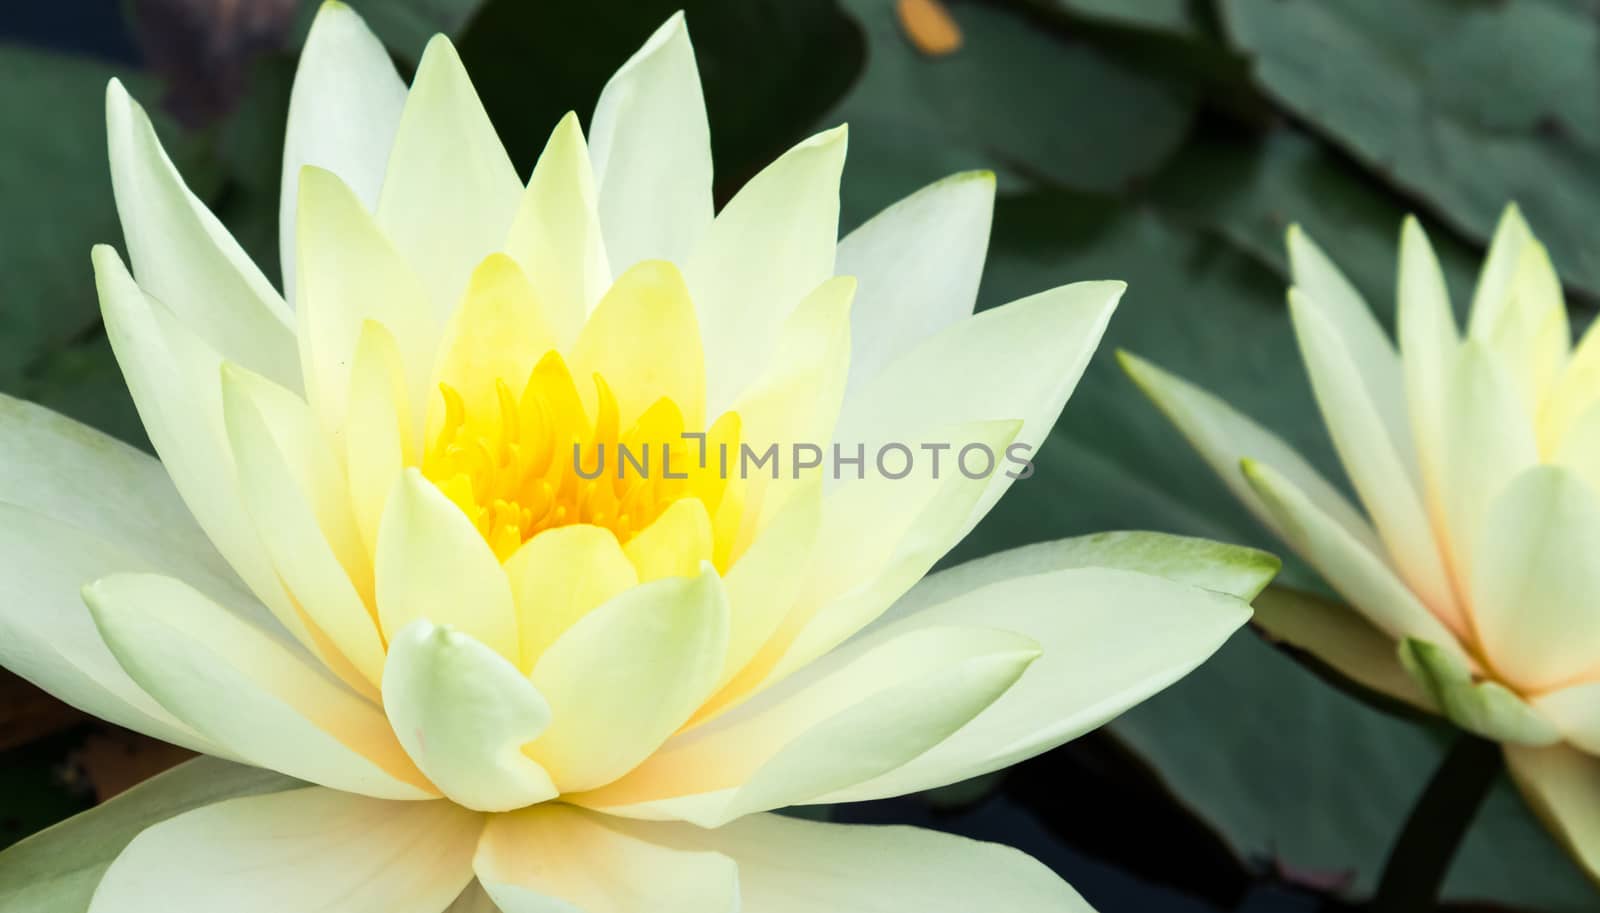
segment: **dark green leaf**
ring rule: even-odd
[[[1565,278],[1591,292],[1600,291],[1600,250],[1593,242],[1600,230],[1600,78],[1600,21],[1593,3],[1582,0],[1407,0],[1222,0],[1223,17],[1233,41],[1253,57],[1256,77],[1269,94],[1458,228],[1481,240],[1488,236],[1503,205],[1514,199],[1522,206]]]

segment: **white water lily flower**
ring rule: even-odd
[[[1574,348],[1560,282],[1548,256],[1514,206],[1501,219],[1480,274],[1465,334],[1458,330],[1439,263],[1419,223],[1408,218],[1401,234],[1398,286],[1398,352],[1354,287],[1304,234],[1293,228],[1287,237],[1295,284],[1289,294],[1290,314],[1322,416],[1363,509],[1358,509],[1285,443],[1211,395],[1128,354],[1123,365],[1253,512],[1322,574],[1356,612],[1312,600],[1265,600],[1258,619],[1271,633],[1316,655],[1357,681],[1419,707],[1443,714],[1465,729],[1502,743],[1509,767],[1529,801],[1590,871],[1600,877],[1600,556],[1600,334],[1592,327]]]
[[[282,214],[287,304],[176,174],[140,109],[115,82],[107,98],[112,172],[134,274],[105,246],[93,258],[108,333],[160,462],[30,404],[0,404],[5,592],[0,602],[0,662],[74,705],[131,729],[304,782],[266,793],[188,773],[86,822],[171,819],[67,842],[58,829],[0,856],[0,887],[32,909],[102,913],[550,911],[1061,911],[1087,908],[1055,875],[1017,852],[914,829],[847,828],[764,814],[786,806],[888,797],[980,775],[1069,740],[1186,674],[1241,625],[1276,561],[1253,551],[1152,535],[1120,534],[1032,546],[918,580],[990,507],[1012,480],[919,461],[901,478],[888,469],[737,474],[695,460],[692,446],[815,443],[851,454],[892,442],[978,444],[996,454],[1044,439],[1095,347],[1122,285],[1082,282],[971,316],[993,206],[993,178],[975,173],[939,182],[837,240],[843,128],[800,142],[713,214],[707,115],[684,21],[669,20],[605,87],[586,139],[571,115],[558,125],[525,186],[503,150],[449,41],[432,41],[408,90],[358,16],[331,2],[315,20],[291,97]],[[15,883],[68,845],[104,852],[119,854],[95,888],[93,859],[39,885]],[[583,471],[618,443],[678,464],[622,479]]]

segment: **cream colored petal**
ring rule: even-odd
[[[519,656],[516,611],[509,582],[498,559],[468,518],[413,467],[402,474],[389,498],[379,531],[376,579],[378,614],[385,637],[391,641],[412,622],[423,619],[461,631],[514,663]]]
[[[1040,654],[1040,645],[1027,637],[992,627],[952,626],[925,627],[888,640],[849,663],[829,664],[828,672],[736,712],[670,743],[624,780],[596,794],[575,796],[571,800],[613,814],[683,818],[701,826],[716,827],[747,814],[809,802],[887,774],[949,738],[1013,686]]]
[[[1418,220],[1408,216],[1402,229],[1398,286],[1397,329],[1403,359],[1404,379],[1410,426],[1415,439],[1424,502],[1437,535],[1444,528],[1443,463],[1451,457],[1444,440],[1443,412],[1447,386],[1459,337],[1443,274],[1435,254]]]
[[[133,786],[89,810],[25,838],[0,852],[0,908],[18,911],[67,911],[77,913],[86,910],[101,878],[120,853],[142,830],[188,811],[226,799],[277,792],[305,786],[278,773],[201,756]]]
[[[820,910],[860,913],[969,913],[993,910],[1008,913],[1093,913],[1088,904],[1047,867],[1010,847],[909,827],[873,827],[821,823],[768,814],[751,816],[713,831],[676,823],[628,823],[628,834],[683,851],[720,852],[736,861],[744,910],[763,913],[815,913]]]
[[[754,658],[778,630],[783,621],[801,597],[808,582],[822,522],[821,486],[813,484],[795,495],[726,574],[724,581],[730,608],[730,628],[727,661],[719,687],[727,684]]]
[[[300,276],[296,296],[300,351],[308,399],[330,434],[341,435],[345,423],[356,348],[366,323],[373,320],[392,336],[401,363],[412,425],[419,433],[423,407],[433,392],[430,384],[442,320],[421,279],[377,226],[357,193],[329,171],[308,166],[299,180],[298,236]]]
[[[97,533],[0,501],[0,554],[5,556],[0,581],[0,664],[66,703],[111,723],[195,750],[232,757],[231,753],[169,713],[126,673],[108,649],[82,599],[81,589],[85,582],[114,572],[157,570],[157,566],[124,544],[105,540]]]
[[[1416,471],[1411,429],[1407,416],[1403,372],[1395,347],[1361,295],[1333,263],[1295,224],[1288,231],[1287,244],[1295,286],[1304,293],[1303,303],[1314,308],[1323,320],[1328,338],[1336,339],[1349,362],[1355,384],[1383,431],[1400,464],[1413,479]],[[1358,395],[1353,388],[1344,395],[1352,399]],[[1319,405],[1325,395],[1318,387]],[[1307,367],[1317,370],[1308,356]],[[1297,316],[1296,333],[1302,332]]]
[[[718,852],[674,849],[631,835],[627,824],[575,808],[552,804],[492,818],[484,833],[474,862],[478,877],[504,913],[705,913],[738,913],[741,908],[737,867],[732,860]]]
[[[646,582],[667,577],[692,576],[698,574],[701,562],[712,560],[714,548],[711,520],[702,501],[695,497],[675,501],[656,521],[629,540],[622,550],[636,570],[639,581]]]
[[[0,394],[0,439],[5,440],[5,458],[0,466],[0,501],[70,524],[80,525],[88,532],[124,548],[214,594],[241,595],[244,587],[191,516],[161,463],[144,452],[44,407]]]
[[[1507,745],[1505,751],[1508,769],[1527,802],[1592,879],[1600,880],[1600,758],[1563,745],[1541,748]]]
[[[374,690],[381,677],[384,647],[370,606],[372,565],[356,528],[342,472],[307,407],[292,394],[234,365],[225,365],[222,374],[225,421],[238,471],[240,492],[284,584],[313,629],[323,634]]]
[[[545,530],[527,541],[504,563],[517,607],[521,643],[519,668],[530,671],[540,656],[572,625],[599,606],[640,583],[638,575],[610,529],[580,524]]]
[[[718,414],[756,378],[772,352],[781,323],[806,294],[833,274],[838,237],[839,187],[846,147],[845,128],[839,127],[804,140],[757,174],[725,206],[689,256],[684,273],[693,296],[704,341],[709,412]]]
[[[1536,414],[1546,400],[1562,371],[1568,358],[1571,342],[1566,306],[1559,278],[1544,246],[1535,240],[1523,247],[1512,281],[1509,304],[1484,340],[1505,368],[1518,390],[1530,415]]]
[[[1270,511],[1239,470],[1241,460],[1247,459],[1273,467],[1300,490],[1320,512],[1337,524],[1342,531],[1376,557],[1384,554],[1383,547],[1365,516],[1347,498],[1283,440],[1239,412],[1218,397],[1132,354],[1119,350],[1118,359],[1127,374],[1177,427],[1228,488],[1259,520],[1282,536]]]
[[[167,309],[136,286],[113,249],[103,245],[95,247],[92,258],[106,331],[148,436],[184,501],[215,548],[283,626],[309,647],[313,641],[272,565],[271,559],[242,501],[223,417],[219,354],[187,330]]]
[[[935,477],[931,461],[924,460],[902,479],[876,474],[846,483],[825,498],[809,584],[774,636],[707,708],[706,716],[723,711],[811,662],[868,625],[917,582],[964,535],[974,503],[990,488],[992,478],[972,478],[947,466]],[[1018,431],[1018,421],[974,424],[936,429],[929,439],[980,443],[996,454],[1003,453]]]
[[[1082,282],[1064,286],[984,311],[930,336],[888,366],[868,385],[847,397],[837,425],[836,440],[847,448],[864,440],[871,452],[884,441],[942,442],[925,436],[932,429],[965,422],[1019,419],[1024,423],[1012,444],[1025,459],[1042,444],[1084,371],[1126,286],[1120,282]],[[970,530],[1008,488],[1012,480],[1007,471],[996,471],[981,498],[974,505],[961,534]],[[1013,467],[1002,457],[1001,470]]]
[[[682,12],[672,15],[608,81],[598,100],[591,123],[590,151],[606,250],[611,269],[617,273],[642,260],[665,259],[682,265],[713,221],[712,162],[709,127],[696,62]]]
[[[1487,341],[1513,304],[1513,292],[1516,273],[1526,248],[1534,242],[1533,235],[1516,204],[1507,204],[1498,222],[1486,257],[1482,265],[1472,301],[1468,332],[1472,339]]]
[[[1538,452],[1530,417],[1516,394],[1513,383],[1488,349],[1477,340],[1469,340],[1460,348],[1452,372],[1444,410],[1445,447],[1450,456],[1443,473],[1445,513],[1459,586],[1465,588],[1475,565],[1474,549],[1491,502],[1520,472],[1538,463]]]
[[[1399,661],[1395,641],[1350,607],[1329,602],[1309,594],[1272,586],[1253,602],[1253,622],[1269,639],[1306,653],[1357,684],[1422,710],[1433,712],[1437,706]]]
[[[1547,456],[1558,451],[1566,440],[1574,424],[1584,415],[1592,411],[1600,394],[1600,324],[1592,324],[1582,337],[1538,415],[1540,452]]]
[[[1401,581],[1393,570],[1318,509],[1291,481],[1268,465],[1245,459],[1242,466],[1244,476],[1290,546],[1321,573],[1328,583],[1376,626],[1393,639],[1413,636],[1447,646],[1457,643],[1453,634]]]
[[[784,322],[777,348],[762,375],[742,394],[733,406],[740,419],[740,443],[757,454],[776,444],[780,453],[792,455],[796,444],[810,443],[819,448],[823,467],[829,465],[834,428],[843,400],[851,358],[850,315],[857,284],[851,277],[837,277],[824,282],[800,303]],[[740,553],[790,499],[815,483],[816,471],[801,475],[785,471],[776,480],[764,472],[744,474],[745,508],[735,553]]]
[[[957,733],[908,763],[879,778],[825,796],[825,801],[849,801],[898,795],[960,781],[1027,759],[1097,727],[1183,677],[1211,655],[1251,616],[1249,606],[1239,598],[1148,574],[1097,567],[1084,567],[1000,580],[923,609],[847,644],[839,657],[824,657],[820,670],[885,640],[942,625],[993,625],[1037,640],[1042,653],[1014,686]]]
[[[1600,552],[1600,497],[1569,469],[1542,465],[1519,474],[1489,505],[1474,552],[1472,587],[1475,620],[1487,659],[1496,671],[1524,689],[1539,690],[1559,686],[1600,666],[1600,613],[1594,610],[1600,598],[1600,569],[1593,557]]]
[[[426,442],[431,446],[443,424],[445,407],[437,386],[445,383],[460,393],[469,424],[498,427],[503,419],[499,387],[502,383],[513,398],[520,397],[539,359],[558,344],[543,303],[517,262],[505,254],[493,254],[474,268],[462,301],[451,320],[439,347],[440,354],[430,389]]]
[[[150,574],[120,574],[98,580],[84,589],[85,599],[107,644],[130,675],[176,716],[245,761],[336,789],[389,799],[425,799],[434,794],[405,756],[380,708],[344,688],[330,674],[276,634],[252,626],[176,579]]]
[[[550,706],[513,664],[467,635],[420,620],[403,629],[392,641],[383,681],[383,704],[403,746],[422,771],[453,801],[478,811],[505,812],[555,798],[558,793],[545,770],[523,753],[523,747],[543,732],[550,722]]]
[[[547,732],[528,749],[529,756],[542,763],[564,793],[592,789],[617,779],[642,761],[686,721],[709,694],[722,673],[728,638],[728,608],[721,582],[709,566],[696,578],[667,578],[630,589],[579,619],[543,654],[534,668],[530,680],[549,702],[554,718]]]
[[[169,307],[194,333],[221,354],[296,390],[300,378],[292,316],[283,300],[224,227],[189,189],[162,148],[146,114],[129,96],[119,80],[112,79],[107,90],[107,124],[113,188],[129,254],[141,286]]]
[[[595,414],[596,390],[591,375],[601,374],[616,397],[624,428],[661,397],[670,397],[681,409],[686,429],[705,428],[707,368],[701,345],[701,332],[684,278],[676,267],[665,261],[647,261],[635,265],[618,277],[581,330],[568,359],[580,393],[591,415]]]
[[[1405,668],[1418,683],[1438,710],[1463,729],[1501,743],[1539,746],[1557,743],[1562,738],[1554,723],[1502,684],[1492,681],[1478,681],[1466,661],[1456,654],[1424,641],[1408,638],[1399,645],[1399,656]]]
[[[987,251],[995,196],[995,177],[991,171],[971,171],[945,178],[890,206],[841,240],[837,252],[836,273],[856,277],[861,284],[860,305],[851,314],[850,335],[853,342],[849,385],[858,390],[890,362],[927,337],[971,315]]]
[[[472,881],[471,857],[483,825],[481,816],[445,802],[405,803],[377,800],[315,787],[220,802],[173,818],[141,833],[111,867],[97,891],[88,913],[170,913],[174,911],[227,910],[233,913],[323,913],[439,913]]]
[[[1570,745],[1591,754],[1600,754],[1600,683],[1590,681],[1552,691],[1532,698],[1528,701],[1539,714],[1552,722]]]
[[[387,499],[405,466],[418,464],[418,447],[399,352],[392,335],[379,323],[367,321],[358,340],[351,369],[349,400],[345,413],[344,453],[351,508],[366,552],[375,562],[379,529]]]
[[[569,112],[556,126],[534,168],[506,242],[506,251],[521,264],[545,306],[561,346],[570,345],[591,309],[612,282],[603,239],[595,185],[588,152],[577,116]]]
[[[1370,387],[1372,366],[1340,336],[1343,331],[1309,295],[1293,288],[1289,293],[1291,317],[1316,398],[1340,458],[1398,573],[1412,590],[1459,632],[1466,628],[1415,480],[1417,474],[1408,429],[1403,447],[1385,427],[1389,422]],[[1384,395],[1394,397],[1403,386],[1397,378]]]
[[[368,211],[376,207],[386,165],[406,96],[406,87],[382,44],[356,12],[341,2],[325,2],[318,10],[300,55],[290,99],[284,146],[279,224],[281,261],[286,298],[295,301],[297,211],[301,168],[309,164],[335,173],[352,189]]]
[[[417,69],[401,115],[376,209],[378,223],[421,276],[441,316],[455,308],[472,270],[489,254],[502,248],[522,193],[522,184],[493,127],[453,45],[440,34],[429,42]]]

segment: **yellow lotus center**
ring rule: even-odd
[[[703,503],[708,518],[716,517],[729,483],[718,456],[725,445],[737,449],[740,422],[736,413],[726,413],[704,433],[687,437],[682,408],[669,397],[658,399],[623,431],[616,397],[603,377],[596,373],[593,416],[585,406],[561,354],[549,351],[518,390],[499,377],[493,382],[499,407],[490,414],[472,414],[459,391],[442,382],[444,421],[424,456],[422,472],[466,514],[503,562],[538,532],[575,523],[609,528],[624,545],[656,521],[675,502],[693,497]]]

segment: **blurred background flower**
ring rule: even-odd
[[[515,162],[530,167],[549,127],[569,108],[588,113],[606,77],[674,7],[687,6],[707,87],[720,200],[793,142],[839,120],[852,124],[842,231],[936,177],[974,167],[998,172],[1001,196],[980,307],[1063,282],[1117,276],[1133,283],[1101,349],[1024,489],[1003,501],[950,561],[1032,541],[1112,528],[1158,529],[1272,548],[1276,545],[1115,366],[1112,350],[1126,347],[1212,391],[1275,431],[1349,493],[1305,379],[1282,294],[1290,274],[1280,239],[1289,222],[1303,222],[1392,330],[1396,232],[1403,212],[1419,212],[1461,309],[1502,204],[1518,200],[1564,280],[1575,333],[1591,322],[1600,278],[1600,20],[1594,0],[714,0],[599,5],[493,0],[375,0],[362,11],[396,54],[414,54],[436,30],[455,37]],[[1246,631],[1195,675],[1103,730],[996,777],[933,794],[843,810],[849,819],[917,823],[1016,845],[1059,869],[1104,912],[1353,909],[1371,894],[1407,811],[1439,765],[1450,736],[1440,724],[1393,714],[1330,684],[1296,658]],[[119,237],[102,142],[104,82],[118,74],[138,97],[170,99],[158,129],[186,178],[261,264],[276,264],[279,161],[292,62],[314,2],[17,0],[0,12],[0,390],[35,400],[148,448],[98,323],[87,250]],[[0,686],[0,843],[31,833],[170,760],[103,731],[11,680]],[[1598,895],[1501,780],[1484,804],[1444,886],[1452,910],[1592,911]],[[1297,589],[1332,595],[1307,565],[1289,560],[1282,580]]]

